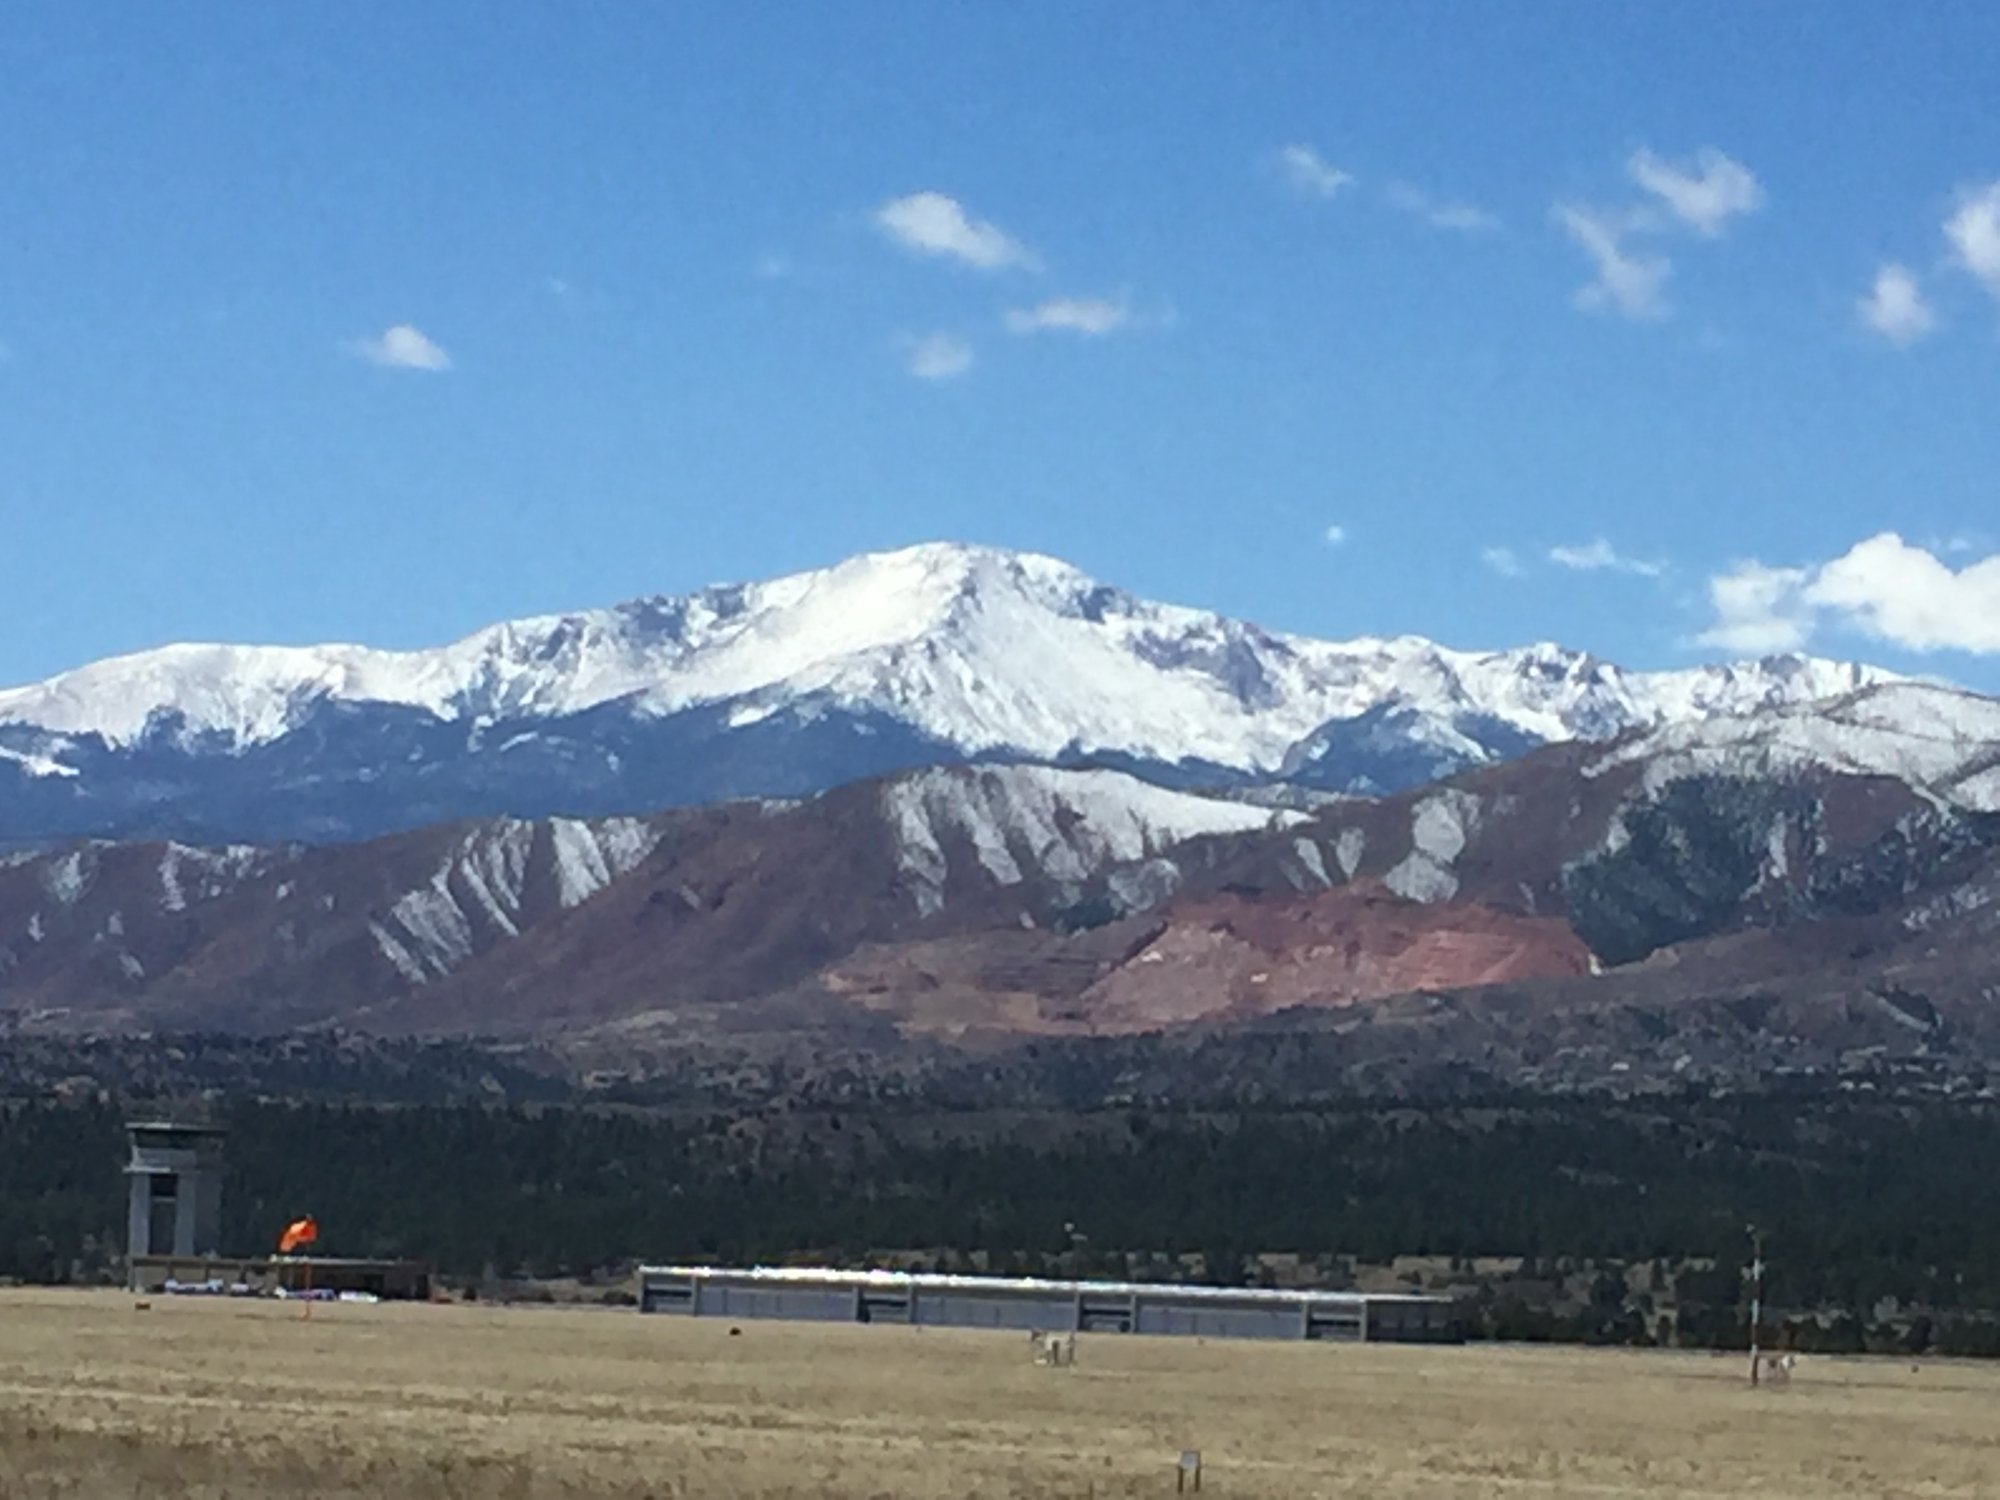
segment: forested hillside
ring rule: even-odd
[[[314,1212],[328,1253],[422,1256],[465,1284],[614,1272],[638,1259],[906,1261],[1020,1271],[1254,1279],[1269,1273],[1259,1257],[1288,1251],[1331,1285],[1402,1256],[1444,1258],[1428,1282],[1469,1287],[1484,1331],[1518,1335],[1723,1342],[1741,1334],[1737,1269],[1752,1222],[1767,1232],[1775,1313],[1818,1321],[1797,1336],[1809,1343],[1945,1339],[1970,1351],[2000,1336],[2000,1109],[1779,1094],[1634,1102],[1507,1097],[1433,1105],[1181,1112],[1156,1109],[1057,1114],[774,1108],[737,1117],[680,1118],[598,1107],[233,1103],[219,1112],[232,1131],[224,1215],[232,1248],[258,1251],[292,1215]],[[122,1226],[121,1110],[100,1101],[8,1105],[0,1164],[0,1275],[37,1280],[97,1279],[111,1272]],[[1505,1275],[1453,1275],[1451,1267],[1491,1256],[1521,1258]],[[1590,1271],[1588,1307],[1564,1309],[1564,1282]]]

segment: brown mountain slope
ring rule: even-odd
[[[1297,823],[1299,816],[1167,792],[1113,772],[1018,767],[932,771],[851,786],[800,804],[732,804],[641,819],[513,821],[448,826],[352,845],[201,851],[174,845],[86,845],[0,864],[0,1008],[42,1024],[104,1029],[272,1030],[338,1022],[409,1032],[561,1029],[637,1013],[696,1014],[704,1025],[728,1025],[724,1012],[799,982],[861,943],[1007,924],[1047,925],[1117,881],[1129,907],[1180,878],[1164,855],[1195,833]]]
[[[920,771],[790,804],[737,804],[631,819],[456,824],[356,845],[198,851],[176,846],[86,846],[0,862],[0,1010],[39,1027],[267,1031],[338,1023],[394,1033],[568,1035],[609,1027],[665,1038],[815,1032],[837,1037],[1127,1034],[1170,1026],[1246,1023],[1299,1008],[1374,1016],[1377,997],[1478,990],[1524,1005],[1645,1004],[1918,961],[1940,974],[1979,961],[1928,950],[1929,921],[1962,930],[1982,908],[1974,875],[2000,839],[2000,818],[1952,804],[1939,787],[1984,799],[1993,747],[1926,728],[1889,735],[1842,720],[1830,740],[1855,762],[1898,766],[1899,775],[1840,773],[1740,746],[1743,725],[1709,726],[1713,744],[1567,746],[1383,802],[1341,802],[1307,814],[1172,792],[1114,772],[1003,766]],[[1780,924],[1782,941],[1727,937]],[[1592,955],[1625,967],[1591,980]]]
[[[1007,929],[902,944],[871,946],[826,969],[818,980],[830,994],[892,1018],[907,1032],[959,1038],[984,1034],[1102,1035],[1144,1032],[1199,1021],[1241,1020],[1299,1007],[1339,1007],[1403,991],[1583,974],[1591,967],[1588,951],[1560,920],[1517,916],[1469,903],[1429,906],[1399,898],[1375,884],[1304,894],[1223,893],[1179,898],[1150,913],[1079,935]]]

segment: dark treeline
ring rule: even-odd
[[[1887,1105],[1831,1095],[1634,1103],[1526,1098],[1419,1108],[1381,1106],[1225,1115],[1122,1112],[1052,1121],[789,1111],[679,1123],[639,1112],[584,1108],[238,1103],[221,1112],[231,1129],[224,1227],[231,1251],[258,1252],[298,1212],[318,1216],[327,1254],[422,1256],[453,1277],[575,1275],[650,1257],[747,1262],[813,1253],[853,1262],[885,1249],[986,1256],[999,1268],[1075,1267],[1080,1236],[1095,1271],[1121,1269],[1126,1253],[1198,1253],[1225,1280],[1257,1252],[1337,1253],[1379,1263],[1400,1255],[1516,1255],[1579,1262],[1715,1260],[1713,1299],[1732,1303],[1748,1223],[1767,1232],[1777,1304],[1863,1315],[1885,1297],[1938,1310],[2000,1310],[2000,1112],[1986,1104]],[[0,1276],[49,1281],[105,1275],[123,1242],[122,1112],[110,1103],[0,1105]]]

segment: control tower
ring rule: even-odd
[[[127,1125],[130,1148],[129,1177],[128,1252],[133,1261],[144,1256],[211,1257],[219,1252],[224,1130],[218,1127],[157,1122],[134,1122]]]

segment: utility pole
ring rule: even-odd
[[[1751,1288],[1749,1332],[1749,1378],[1752,1386],[1757,1387],[1760,1379],[1760,1349],[1759,1340],[1762,1299],[1762,1282],[1765,1269],[1761,1249],[1761,1231],[1754,1226],[1748,1226],[1748,1232],[1751,1239],[1752,1259],[1748,1272]]]

